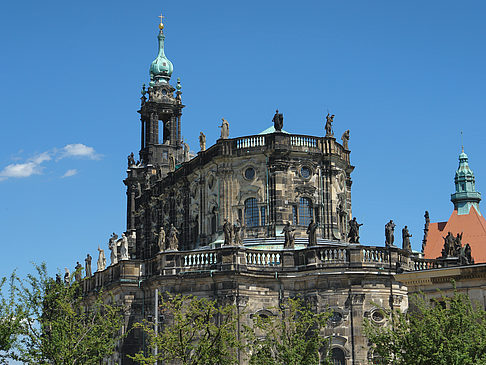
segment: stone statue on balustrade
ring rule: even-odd
[[[67,286],[71,285],[70,284],[70,279],[71,277],[70,272],[68,268],[65,268],[64,280],[64,284]]]
[[[454,256],[454,249],[455,241],[454,237],[451,232],[447,232],[449,233],[444,237],[443,236],[444,241],[444,244],[442,252],[442,256],[443,258],[452,257]]]
[[[128,159],[128,167],[130,167],[136,165],[136,162],[135,161],[133,152],[132,151],[130,155],[129,155],[127,159]]]
[[[111,261],[111,265],[114,265],[118,263],[118,256],[117,258],[118,253],[117,244],[117,240],[118,236],[113,231],[112,235],[109,240],[108,246],[111,252],[110,257]]]
[[[75,274],[74,272],[75,277],[75,281],[80,282],[82,278],[82,266],[78,261],[77,264],[75,267]]]
[[[128,238],[126,237],[125,233],[122,233],[122,238],[118,241],[120,241],[120,259],[123,260],[129,260],[129,259]]]
[[[459,256],[462,248],[462,239],[463,233],[462,231],[460,235],[458,232],[456,236],[454,239],[454,246],[453,250],[454,252],[454,256]]]
[[[62,282],[60,274],[57,273],[56,275],[56,279],[54,280],[56,280],[56,284],[61,284]]]
[[[177,251],[179,242],[178,237],[179,232],[172,223],[169,230],[168,245],[168,249],[170,250]]]
[[[221,139],[228,139],[229,137],[229,124],[227,120],[223,118],[222,119],[222,125],[220,126],[221,130]]]
[[[281,233],[283,233],[285,239],[284,244],[284,248],[294,248],[295,246],[295,228],[291,227],[290,222],[287,222],[283,229]]]
[[[242,244],[241,233],[241,224],[239,219],[237,219],[235,224],[233,225],[233,229],[234,241],[235,245],[240,245]]]
[[[306,232],[308,235],[308,244],[309,246],[313,246],[317,244],[317,232],[318,224],[313,221],[315,220],[311,219],[310,224],[309,224]]]
[[[394,224],[393,220],[390,220],[385,226],[385,246],[388,247],[394,247],[393,242],[394,244],[394,230],[396,225]]]
[[[410,252],[412,252],[410,237],[412,237],[412,235],[410,234],[407,226],[405,226],[402,230],[402,246],[403,250]]]
[[[350,130],[346,130],[343,134],[341,138],[342,139],[342,143],[343,147],[345,150],[349,150],[348,141],[349,143],[350,135]]]
[[[202,131],[201,130],[199,137],[200,150],[203,151],[207,150],[206,149],[206,137]]]
[[[166,234],[164,229],[163,226],[161,226],[158,234],[157,235],[157,243],[159,250],[159,252],[161,252],[165,251],[166,239]]]
[[[99,254],[97,262],[97,271],[100,272],[106,269],[106,259],[105,255],[104,250],[99,247],[98,248]]]
[[[325,132],[326,130],[326,137],[334,137],[333,130],[332,132],[332,127],[333,119],[335,115],[331,115],[328,113],[326,117]]]
[[[91,257],[88,252],[86,259],[85,257],[85,271],[86,277],[91,277],[92,275],[91,265],[92,261],[92,257]]]
[[[278,109],[277,109],[272,121],[273,121],[275,131],[280,132],[282,131],[283,125],[283,114],[278,112]]]
[[[233,229],[231,225],[228,221],[227,219],[224,219],[223,229],[224,237],[224,245],[231,245],[233,241]]]
[[[356,219],[356,217],[355,217],[350,221],[349,222],[349,231],[348,236],[350,244],[351,243],[359,243],[359,227],[363,225],[364,224],[359,224]]]
[[[189,161],[189,154],[190,150],[189,145],[185,142],[183,142],[183,150],[184,162]]]

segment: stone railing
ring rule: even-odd
[[[334,137],[318,137],[306,135],[300,135],[281,133],[270,133],[272,134],[246,136],[230,139],[220,139],[206,150],[198,153],[196,157],[189,161],[184,163],[174,172],[174,176],[184,175],[193,170],[197,166],[211,162],[217,156],[225,156],[260,153],[264,150],[283,150],[311,152],[323,154],[331,158],[339,158],[349,163],[350,161],[350,151],[344,149],[342,145],[336,141]]]
[[[102,272],[97,272],[90,278],[85,278],[83,282],[85,293],[116,282],[128,285],[138,285],[141,279],[157,275],[178,275],[182,274],[226,271],[249,272],[255,271],[262,272],[289,272],[319,270],[329,271],[338,270],[365,270],[371,273],[385,272],[391,274],[401,271],[415,271],[441,268],[441,264],[436,260],[423,259],[395,247],[390,248],[355,245],[346,245],[337,243],[309,247],[301,249],[265,249],[249,248],[241,246],[225,246],[215,249],[184,251],[170,251],[162,252],[150,260],[135,260],[121,261],[117,264],[110,266]]]

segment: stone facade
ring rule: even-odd
[[[163,50],[164,37],[161,23],[159,37],[159,54],[152,64],[150,88],[142,90],[140,161],[136,162],[131,154],[128,159],[127,177],[124,181],[127,188],[127,230],[129,256],[83,280],[84,290],[87,300],[102,288],[113,293],[115,302],[127,308],[124,331],[128,331],[133,324],[144,319],[159,320],[155,300],[157,292],[189,294],[216,299],[221,303],[235,304],[244,314],[242,320],[251,326],[253,315],[270,312],[287,298],[299,296],[310,302],[317,311],[332,310],[333,317],[323,335],[331,338],[336,365],[367,364],[370,357],[368,342],[363,333],[363,318],[384,324],[383,310],[408,308],[407,288],[393,276],[398,272],[435,268],[436,262],[415,257],[411,252],[392,247],[363,246],[347,242],[348,224],[351,219],[351,174],[353,170],[346,136],[344,146],[333,137],[332,126],[333,116],[327,118],[325,137],[286,133],[282,129],[283,117],[278,113],[278,131],[231,138],[222,130],[221,138],[214,145],[202,150],[193,156],[182,139],[182,95],[180,82],[174,87],[169,84],[172,67]],[[110,364],[132,364],[126,356],[145,348],[145,335],[139,330],[132,330],[120,345],[118,353],[106,362]],[[284,249],[283,227],[288,221],[295,230],[295,247]],[[239,220],[241,240],[229,239],[223,228],[233,227]],[[312,221],[317,223],[317,239],[308,246],[306,230]],[[240,354],[240,364],[246,364],[245,354]]]
[[[162,252],[147,260],[129,260],[121,261],[83,281],[85,293],[89,296],[102,288],[113,292],[115,301],[128,307],[125,330],[142,319],[154,320],[158,314],[155,309],[156,292],[182,293],[216,299],[221,303],[235,304],[244,315],[242,321],[251,326],[253,315],[271,312],[286,298],[299,296],[310,302],[317,311],[332,310],[333,317],[323,335],[331,338],[333,348],[338,349],[345,359],[337,364],[367,364],[370,356],[368,343],[363,331],[363,318],[369,318],[378,323],[383,323],[383,310],[408,308],[407,287],[394,278],[397,269],[414,270],[419,259],[400,249],[334,243],[296,249],[265,249],[240,246],[225,246],[214,249]],[[143,348],[144,334],[137,330],[131,332],[120,347],[120,351],[108,363],[132,364],[125,356]],[[241,365],[246,363],[245,355],[241,354]]]

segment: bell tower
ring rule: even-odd
[[[156,166],[160,168],[163,174],[169,173],[169,160],[173,157],[176,165],[183,162],[183,150],[181,134],[181,118],[183,106],[181,99],[181,86],[179,78],[175,88],[169,83],[173,70],[172,62],[165,55],[164,46],[165,36],[163,31],[164,25],[161,20],[159,27],[158,41],[159,47],[157,56],[150,66],[150,81],[148,90],[143,87],[142,92],[140,115],[141,115],[141,138],[140,159],[142,164]]]
[[[180,78],[174,87],[169,83],[173,72],[173,63],[165,56],[164,43],[165,39],[164,26],[161,15],[158,37],[158,53],[150,68],[150,81],[148,89],[143,84],[140,110],[137,111],[140,115],[141,129],[140,161],[136,162],[132,153],[128,158],[127,178],[123,181],[127,188],[127,235],[131,238],[136,238],[136,245],[132,244],[135,240],[131,240],[129,248],[132,257],[141,257],[143,248],[140,244],[153,239],[153,218],[157,215],[155,209],[147,209],[147,202],[151,199],[153,186],[184,162],[186,157],[181,134],[181,119],[183,106]]]

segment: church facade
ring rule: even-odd
[[[251,325],[253,316],[274,311],[286,298],[300,296],[318,311],[332,310],[333,315],[328,327],[322,335],[330,338],[334,365],[367,364],[373,357],[363,330],[364,318],[384,326],[384,311],[408,308],[407,287],[395,278],[396,272],[412,272],[435,267],[435,261],[423,259],[409,249],[400,249],[392,244],[387,247],[364,246],[359,243],[359,226],[352,227],[351,192],[353,168],[348,147],[349,131],[344,132],[341,143],[336,140],[332,126],[334,116],[327,115],[323,137],[285,133],[283,115],[276,111],[273,126],[259,134],[230,138],[230,122],[222,119],[221,138],[207,149],[204,133],[199,134],[200,151],[193,155],[182,139],[182,88],[180,82],[170,85],[173,66],[165,55],[163,23],[158,36],[159,51],[150,68],[150,85],[142,90],[140,114],[141,143],[138,162],[132,153],[128,158],[127,176],[124,181],[127,191],[127,227],[122,239],[112,238],[110,246],[112,262],[107,268],[101,263],[95,273],[82,281],[87,299],[102,288],[113,293],[115,301],[127,308],[124,331],[128,331],[134,323],[147,319],[158,325],[161,321],[157,308],[158,294],[165,292],[197,295],[236,305],[243,315],[242,320]],[[145,348],[147,340],[141,330],[132,330],[120,345],[119,352],[106,362],[112,364],[132,364],[127,356]],[[247,363],[247,354],[241,353],[240,364]],[[350,239],[350,228],[354,229]]]

